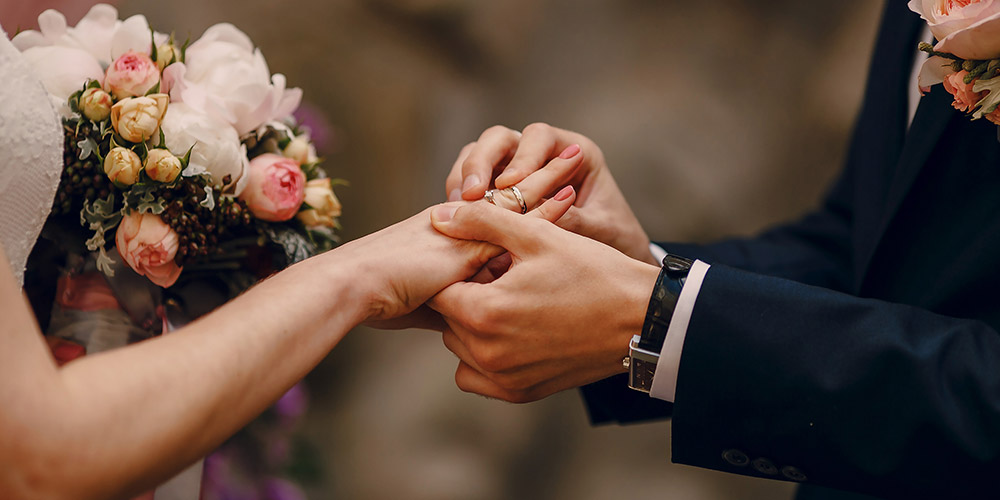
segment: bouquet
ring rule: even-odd
[[[287,87],[283,74],[271,74],[263,56],[246,35],[230,24],[217,24],[192,43],[153,30],[141,14],[120,21],[114,7],[98,4],[74,27],[68,27],[63,15],[50,9],[39,16],[39,31],[23,31],[12,39],[43,84],[62,119],[65,138],[63,168],[58,190],[40,241],[29,260],[27,288],[35,309],[57,361],[63,363],[84,355],[120,346],[177,328],[235,296],[265,276],[335,245],[341,206],[332,188],[338,183],[326,176],[307,128],[298,126],[293,117],[303,95],[300,89]],[[287,436],[287,431],[257,431],[233,439],[246,449],[247,436]],[[269,454],[268,467],[249,476],[269,478],[269,471],[282,465]]]
[[[941,83],[954,98],[953,107],[970,115],[973,120],[984,118],[995,124],[1000,125],[1000,41],[1000,1],[990,0],[910,0],[909,8],[922,16],[927,23],[936,40],[937,44],[921,43],[918,48],[930,56],[920,70],[918,82],[922,92],[928,92],[931,86]]]

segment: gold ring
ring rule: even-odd
[[[518,203],[520,207],[521,214],[527,214],[528,208],[520,190],[515,186],[511,186],[506,188],[512,192]]]

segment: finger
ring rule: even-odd
[[[460,187],[463,199],[470,201],[481,199],[492,180],[494,169],[504,165],[506,159],[511,157],[517,149],[521,133],[502,126],[494,126],[483,132],[476,144],[462,164],[462,183]]]
[[[473,141],[462,148],[456,161],[450,171],[446,179],[446,193],[448,201],[462,201],[461,191],[462,177],[462,165],[468,157],[470,153],[477,144]]]
[[[535,246],[538,236],[540,217],[545,212],[534,212],[531,217],[525,217],[485,202],[478,202],[463,206],[447,205],[440,205],[431,210],[431,219],[433,227],[444,235],[457,239],[483,241],[491,243],[517,254]],[[553,202],[559,204],[566,204],[566,200]]]
[[[475,361],[468,348],[457,334],[449,328],[442,331],[442,340],[446,348],[456,356],[462,362],[467,364],[475,370],[481,372],[482,370]]]
[[[551,222],[557,222],[572,209],[576,198],[576,190],[571,186],[566,186],[553,197],[547,200],[526,215],[542,218]]]
[[[379,329],[386,330],[398,330],[414,328],[419,329],[437,331],[442,331],[448,327],[441,315],[426,305],[422,305],[412,312],[400,317],[387,320],[371,321],[364,323],[368,326]]]
[[[533,123],[524,128],[517,150],[504,170],[497,178],[495,182],[500,189],[517,184],[534,172],[542,168],[552,159],[558,156],[568,148],[575,144],[574,137],[568,132],[543,123]]]
[[[489,292],[484,284],[469,282],[459,282],[451,285],[442,290],[426,303],[429,307],[442,315],[451,324],[461,324],[466,325],[476,322],[472,316],[481,310],[482,304],[489,304],[481,301]]]
[[[491,398],[510,401],[512,398],[508,391],[498,385],[468,364],[460,360],[455,376],[456,385],[464,392],[472,393]]]
[[[508,251],[490,260],[472,277],[467,280],[471,282],[484,284],[493,282],[507,272],[511,265],[512,261],[512,256]]]
[[[583,163],[584,158],[579,145],[574,144],[558,157],[550,161],[542,168],[532,173],[516,184],[529,208],[534,206],[544,197],[555,191],[558,187],[568,185]]]

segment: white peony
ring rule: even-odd
[[[198,110],[218,118],[232,125],[241,136],[257,129],[264,123],[289,116],[300,104],[302,93],[299,88],[287,89],[285,77],[280,74],[271,75],[265,60],[259,49],[255,49],[249,37],[231,24],[222,23],[211,27],[186,50],[184,63],[177,63],[167,68],[164,73],[164,80],[171,93],[172,100],[183,102]]]
[[[81,89],[88,79],[93,79],[103,84],[105,68],[118,56],[130,50],[149,54],[151,46],[149,25],[145,17],[140,15],[133,16],[124,21],[118,20],[118,10],[108,5],[100,4],[94,6],[75,27],[68,27],[65,17],[61,12],[50,9],[38,16],[39,30],[27,30],[16,35],[11,41],[24,55],[29,62],[35,74],[52,96],[54,103],[64,116],[69,116],[70,111],[66,102],[71,94]],[[166,41],[167,37],[156,33],[155,38]]]
[[[163,132],[167,147],[174,155],[183,156],[193,146],[189,166],[198,171],[208,172],[217,186],[221,186],[223,180],[227,175],[231,176],[230,183],[222,189],[228,194],[240,195],[248,180],[245,174],[248,163],[246,147],[241,142],[236,130],[229,124],[207,115],[184,103],[172,102],[169,107],[160,125]]]

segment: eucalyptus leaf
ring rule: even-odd
[[[976,104],[976,108],[972,115],[973,120],[982,118],[986,115],[992,113],[1000,104],[1000,76],[994,78],[977,80],[973,87],[973,91],[977,92],[990,91],[987,95]]]
[[[91,137],[87,137],[87,138],[78,142],[77,145],[80,148],[79,157],[80,160],[85,160],[95,153],[99,151],[99,146],[95,140]]]

